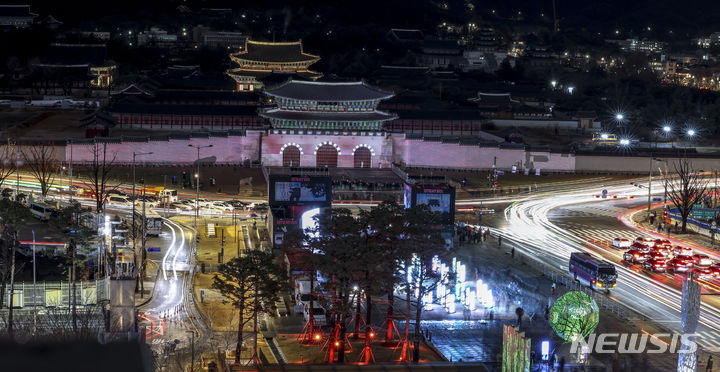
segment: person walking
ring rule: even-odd
[[[705,370],[706,372],[710,372],[712,371],[714,362],[712,356],[710,356],[709,355],[708,360],[706,364],[706,368]]]

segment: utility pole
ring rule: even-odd
[[[197,161],[196,159],[197,167],[197,173],[195,174],[196,184],[196,195],[195,212],[194,227],[197,228],[197,221],[199,213],[199,194],[200,172],[200,150],[203,148],[210,148],[214,146],[212,144],[203,146],[199,145],[188,144],[189,147],[193,147],[197,149]]]
[[[72,140],[68,140],[68,142],[70,149],[70,161],[69,163],[67,175],[68,179],[68,188],[70,196],[69,197],[69,198],[72,203],[73,198],[72,181],[72,177],[73,177],[72,173],[73,155],[73,151]]]
[[[144,298],[144,276],[145,272],[146,250],[147,219],[146,216],[146,186],[145,179],[143,176],[143,190],[142,213],[142,227],[141,231],[142,237],[142,244],[141,248],[142,248],[140,268],[139,274],[140,278],[140,290],[141,298]]]
[[[36,339],[37,335],[37,319],[36,300],[37,302],[36,289],[36,248],[35,241],[36,243],[35,232],[33,228],[32,232],[33,240],[33,247],[32,245],[33,253],[33,338]]]

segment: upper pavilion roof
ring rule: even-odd
[[[263,42],[246,40],[244,50],[230,56],[237,59],[261,62],[277,62],[282,63],[316,61],[321,58],[303,51],[302,41],[290,42]]]
[[[266,89],[265,94],[272,96],[300,100],[323,101],[361,101],[385,99],[392,97],[393,93],[384,91],[366,84],[362,81],[354,82],[321,82],[291,80],[276,87]]]
[[[377,110],[368,112],[317,112],[295,111],[276,109],[271,109],[260,113],[260,116],[271,119],[306,121],[346,122],[365,122],[369,121],[374,122],[394,120],[398,116]]]

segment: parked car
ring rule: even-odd
[[[234,207],[231,205],[225,202],[221,201],[213,201],[209,206],[214,209],[216,209],[224,211],[233,211]]]
[[[190,211],[194,210],[194,208],[186,204],[177,202],[176,203],[172,203],[168,205],[168,208],[173,209],[173,208],[177,211]]]
[[[128,207],[132,206],[132,202],[129,198],[124,196],[113,195],[111,196],[110,196],[106,199],[107,205],[111,206],[120,207]]]

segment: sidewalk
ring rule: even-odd
[[[519,306],[525,310],[524,325],[521,329],[532,338],[532,350],[539,351],[539,340],[548,339],[555,345],[559,340],[544,317],[545,304],[556,299],[572,289],[556,282],[555,296],[552,296],[552,281],[542,273],[540,269],[533,267],[531,257],[527,256],[516,249],[513,258],[511,254],[511,245],[504,241],[502,247],[498,247],[497,238],[491,238],[487,241],[477,244],[457,244],[458,255],[468,266],[469,272],[478,266],[480,278],[493,280],[489,284],[493,290],[502,288],[506,293],[497,295],[503,299],[498,302],[497,316],[506,322],[515,322],[517,318],[513,310]],[[640,354],[635,357],[618,354],[592,354],[592,358],[603,365],[610,366],[615,355],[621,365],[632,366],[633,370],[656,370],[663,371],[676,369],[677,356],[673,354],[653,354],[645,361]],[[663,329],[638,315],[631,319],[621,319],[611,312],[600,310],[600,321],[594,333],[640,333],[644,330]],[[499,343],[502,334],[497,335]]]

